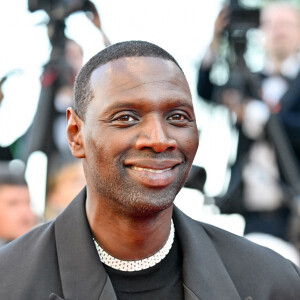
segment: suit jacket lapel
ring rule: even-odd
[[[196,299],[207,300],[240,300],[238,293],[226,269],[211,240],[200,224],[184,215],[178,208],[174,207],[173,217],[176,230],[183,252],[183,276],[185,299],[192,300]]]
[[[116,297],[110,280],[102,264],[99,259],[98,254],[92,239],[92,234],[89,227],[85,211],[85,204],[86,192],[85,188],[73,201],[63,213],[59,216],[55,222],[55,232],[58,261],[64,297],[69,300],[73,299],[106,300],[116,299]]]
[[[87,220],[85,212],[85,203],[86,193],[85,188],[73,201],[65,211],[59,216],[55,222],[55,232],[58,261],[64,297],[69,300],[78,299],[101,300],[110,300],[117,299],[109,278],[100,260],[92,239],[92,235]],[[184,255],[183,260],[183,278],[185,294],[185,299],[190,300],[194,300],[198,299],[205,300],[235,300],[240,299],[231,279],[210,239],[200,224],[185,216],[181,211],[174,207],[174,222]]]

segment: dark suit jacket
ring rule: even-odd
[[[83,190],[57,219],[49,223],[43,225],[0,249],[0,300],[38,300],[49,299],[56,300],[60,299],[109,300],[116,298],[111,282],[98,256],[87,220],[85,212],[85,190]],[[293,264],[272,251],[252,243],[243,238],[234,235],[213,226],[194,221],[185,215],[178,209],[174,208],[173,218],[183,253],[183,279],[185,298],[189,300],[199,299],[203,300],[272,299],[292,300],[300,299],[300,277],[299,270]]]

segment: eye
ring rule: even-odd
[[[183,127],[188,125],[188,124],[191,120],[187,112],[183,111],[173,111],[167,116],[167,120],[169,124],[179,127]]]
[[[115,114],[112,119],[112,123],[116,126],[123,127],[128,127],[133,125],[137,123],[139,119],[134,113],[130,112],[122,112]]]
[[[182,114],[177,113],[175,114],[174,114],[169,117],[168,116],[168,120],[172,120],[177,121],[187,120],[187,117]]]
[[[122,121],[128,122],[132,122],[136,120],[135,118],[129,115],[124,115],[119,117],[118,116],[117,120]]]

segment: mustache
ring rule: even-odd
[[[124,153],[121,157],[122,161],[126,160],[137,159],[141,160],[145,159],[162,160],[179,160],[186,161],[186,157],[181,153],[174,153],[174,151],[166,152],[167,151],[161,152],[156,152],[150,149],[144,151],[140,151],[136,153]]]

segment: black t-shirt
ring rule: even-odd
[[[161,262],[154,266],[145,270],[131,272],[119,271],[104,265],[113,285],[118,300],[145,300],[162,299],[183,300],[184,298],[183,294],[182,271],[182,254],[178,239],[175,234],[174,243],[169,253]]]

